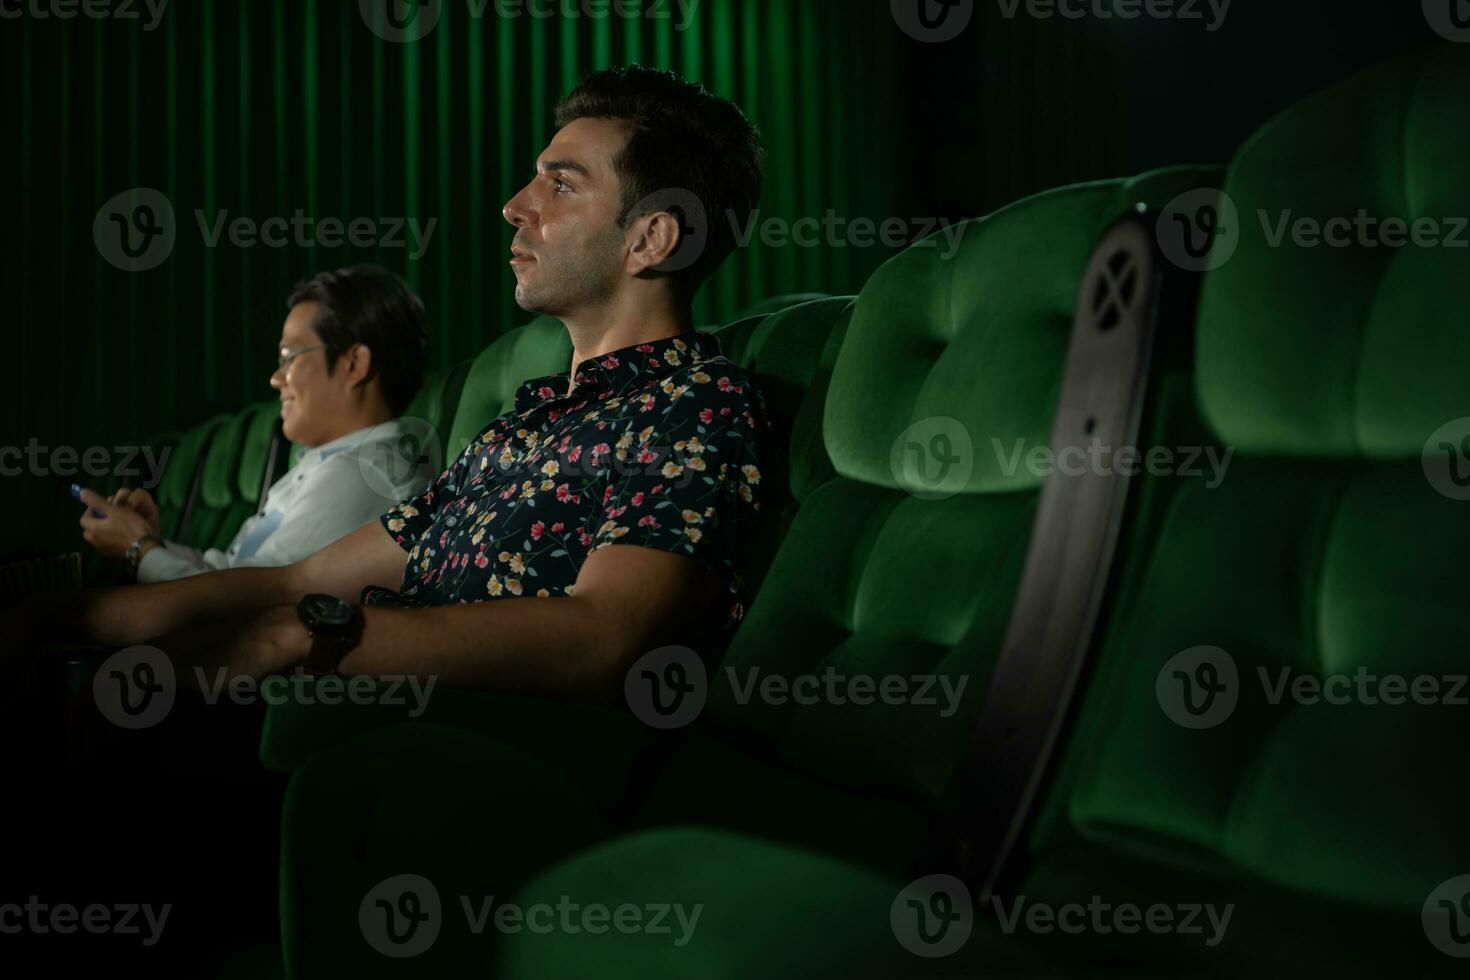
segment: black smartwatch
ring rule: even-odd
[[[323,594],[307,594],[297,605],[298,615],[312,640],[304,671],[307,675],[316,676],[334,673],[341,661],[360,641],[363,625],[363,617],[360,609],[334,596]]]

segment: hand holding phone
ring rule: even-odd
[[[72,496],[78,500],[81,500],[81,493],[82,489],[79,484],[73,483],[70,486],[70,492]],[[91,517],[105,519],[108,514],[95,508],[91,508]]]

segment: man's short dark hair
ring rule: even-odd
[[[422,301],[399,277],[377,266],[361,265],[330,271],[325,271],[297,284],[287,299],[288,310],[304,302],[316,302],[321,308],[311,325],[325,346],[329,374],[333,369],[338,355],[361,342],[373,352],[367,381],[377,377],[386,403],[395,416],[401,415],[416,395],[422,383],[428,337],[427,318]]]
[[[603,69],[589,74],[556,106],[555,121],[558,129],[581,117],[622,120],[632,128],[628,142],[613,162],[622,185],[620,226],[626,228],[638,215],[663,208],[655,194],[677,189],[693,193],[705,211],[707,242],[692,241],[699,257],[687,267],[671,260],[689,297],[736,247],[730,215],[747,216],[759,199],[766,155],[758,132],[734,103],[715,96],[698,83],[687,82],[674,73],[636,65]]]

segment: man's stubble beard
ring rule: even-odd
[[[542,273],[537,292],[533,293],[521,283],[517,284],[516,299],[519,306],[529,312],[559,316],[584,308],[604,303],[616,290],[621,266],[620,259],[623,242],[623,230],[614,225],[604,236],[548,266],[540,254],[536,255],[538,272]]]

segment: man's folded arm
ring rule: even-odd
[[[599,548],[587,557],[577,577],[574,594],[563,597],[519,597],[426,608],[367,607],[361,643],[338,666],[341,674],[412,674],[455,686],[561,699],[606,702],[620,697],[625,672],[639,656],[662,645],[684,642],[713,615],[723,619],[726,610],[716,605],[725,595],[720,578],[692,557],[640,546],[618,545]],[[304,630],[297,649],[286,653],[278,668],[282,670],[305,657]]]
[[[304,593],[330,593],[355,604],[367,585],[399,586],[403,572],[406,554],[377,521],[367,524],[299,562],[284,566],[226,569],[161,583],[91,590],[45,598],[32,609],[43,640],[120,646],[139,643],[183,629],[203,619],[226,616],[297,602]]]

